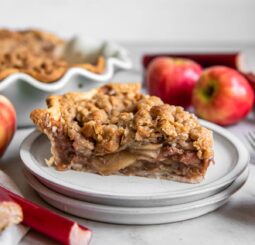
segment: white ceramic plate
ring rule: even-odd
[[[73,199],[60,194],[49,189],[39,182],[32,174],[27,171],[25,173],[28,182],[33,189],[37,191],[40,196],[49,204],[65,212],[80,217],[97,221],[120,224],[134,224],[138,225],[153,224],[158,224],[182,221],[200,216],[213,211],[227,202],[230,196],[238,190],[245,182],[248,176],[248,167],[231,185],[224,190],[210,197],[197,201],[189,203],[163,207],[150,208],[150,207],[131,208],[99,205]]]
[[[54,190],[65,195],[78,199],[90,202],[108,205],[125,206],[129,207],[134,206],[140,207],[151,206],[163,206],[190,202],[204,198],[214,194],[225,188],[233,182],[238,177],[248,164],[249,158],[249,153],[240,141],[236,137],[226,130],[209,122],[201,121],[202,125],[213,130],[214,134],[215,164],[210,166],[204,180],[198,184],[188,184],[164,180],[125,176],[100,176],[100,175],[70,170],[66,171],[57,171],[52,167],[46,166],[45,159],[50,157],[50,144],[48,139],[43,135],[36,131],[30,134],[24,141],[21,147],[20,154],[26,168],[39,178],[45,185]]]

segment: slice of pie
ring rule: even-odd
[[[168,179],[184,182],[193,183],[201,182],[209,165],[213,160],[213,137],[211,131],[201,126],[196,117],[182,108],[165,104],[158,97],[140,94],[140,84],[108,84],[98,89],[82,93],[68,93],[64,95],[50,96],[47,100],[48,109],[36,109],[31,114],[31,118],[40,130],[47,135],[51,142],[52,157],[46,162],[50,165],[54,165],[57,170],[63,170],[70,169],[95,173],[102,175],[128,175],[157,178]]]

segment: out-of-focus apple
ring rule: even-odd
[[[194,89],[192,98],[192,102],[195,109],[195,113],[200,117],[218,124],[223,126],[233,124],[237,122],[246,116],[251,110],[253,106],[254,98],[254,94],[252,89],[245,77],[235,70],[227,67],[221,66],[215,66],[204,70]]]
[[[16,113],[14,108],[10,101],[5,97],[1,95],[0,96],[0,157],[2,156],[5,150],[9,144],[15,132],[16,128]]]
[[[159,97],[166,103],[179,106],[187,107],[191,105],[192,91],[194,87],[202,72],[202,67],[197,63],[191,60],[182,58],[158,57],[153,60],[149,65],[145,76],[146,82],[147,87],[150,95],[154,95]]]
[[[246,79],[247,79],[253,90],[253,91],[255,95],[255,74],[251,72],[247,72],[249,73],[242,73],[242,75],[244,75]],[[255,105],[255,101],[254,99],[254,103]]]

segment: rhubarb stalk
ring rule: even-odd
[[[24,218],[22,223],[46,235],[63,244],[70,245],[85,245],[89,244],[92,235],[91,231],[87,228],[78,224],[59,215],[51,211],[23,198],[1,186],[0,187],[0,201],[9,201],[11,200],[19,204],[22,209]]]

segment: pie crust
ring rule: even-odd
[[[108,84],[92,91],[81,93],[69,93],[62,95],[49,96],[47,100],[48,109],[37,109],[31,112],[31,118],[38,128],[50,138],[52,156],[46,163],[54,166],[59,170],[70,169],[95,173],[103,175],[131,175],[156,178],[169,179],[183,182],[194,183],[200,182],[203,178],[209,165],[213,160],[213,136],[211,131],[201,126],[195,115],[185,111],[182,107],[178,107],[165,104],[158,97],[140,94],[140,84]]]
[[[5,29],[0,29],[0,80],[4,79],[10,75],[15,73],[22,72],[30,75],[40,81],[46,83],[51,83],[61,78],[70,67],[80,67],[95,73],[102,74],[105,69],[105,60],[102,56],[98,58],[97,62],[93,64],[84,63],[74,64],[69,63],[63,54],[64,52],[65,41],[50,33],[36,30],[12,31]]]

